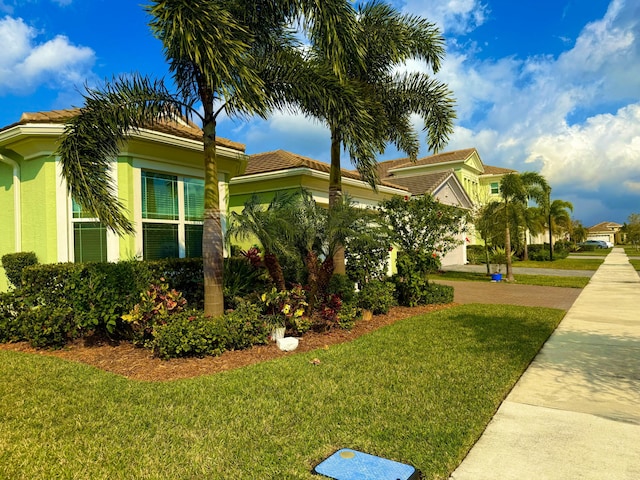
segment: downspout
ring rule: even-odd
[[[0,154],[0,162],[4,163],[12,167],[13,171],[14,202],[14,219],[15,241],[15,252],[20,252],[22,249],[21,215],[21,191],[20,168],[19,164],[14,160]]]

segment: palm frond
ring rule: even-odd
[[[89,212],[94,215],[108,228],[118,233],[131,233],[134,228],[124,212],[124,205],[116,198],[116,190],[109,177],[109,166],[119,154],[122,144],[132,134],[138,132],[141,128],[172,120],[190,110],[192,106],[178,101],[165,87],[161,80],[152,80],[136,75],[121,77],[105,84],[102,89],[87,89],[84,106],[67,123],[56,153],[60,158],[63,175],[67,182],[69,193]]]

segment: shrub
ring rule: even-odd
[[[16,288],[20,288],[22,284],[22,270],[26,267],[38,264],[37,258],[35,252],[20,252],[16,253],[6,254],[2,256],[1,261],[7,277],[10,283]]]
[[[392,278],[395,285],[395,294],[399,305],[412,307],[423,303],[422,298],[424,292],[428,287],[427,273],[429,266],[427,261],[404,252],[400,252],[397,261],[397,265],[398,273]]]
[[[170,289],[174,289],[182,293],[191,308],[200,309],[204,308],[204,287],[203,262],[201,258],[169,258],[160,260],[138,262],[142,268],[146,268],[150,270],[149,280],[144,284],[143,289],[148,283],[157,282],[161,278],[167,283]]]
[[[71,308],[67,307],[45,306],[38,306],[23,312],[18,318],[24,338],[28,340],[33,347],[62,347],[69,341],[79,336],[80,332],[78,327],[75,322],[74,314]]]
[[[169,316],[182,312],[186,304],[186,300],[183,298],[181,293],[174,290],[169,290],[168,284],[164,283],[152,284],[148,290],[140,295],[140,302],[134,306],[132,310],[127,314],[122,316],[122,320],[130,326],[134,344],[141,346],[145,346],[150,343],[153,339],[156,326],[167,323]]]
[[[224,260],[224,282],[223,291],[225,308],[234,308],[237,306],[239,299],[243,298],[253,292],[264,290],[264,270],[256,264],[252,263],[254,257],[247,256],[231,257]]]
[[[364,234],[356,236],[349,240],[345,252],[347,274],[353,283],[363,284],[371,280],[382,280],[386,274],[391,240],[388,235],[385,235],[377,229],[373,234]]]
[[[243,349],[258,344],[266,344],[268,340],[269,329],[264,321],[260,316],[260,307],[246,302],[241,302],[238,308],[220,317],[213,318],[205,315],[199,311],[183,311],[167,317],[165,323],[156,325],[152,333],[152,340],[147,343],[156,356],[165,359],[189,356],[202,357],[206,355],[219,355],[227,350]]]
[[[0,292],[0,343],[7,342],[21,341],[24,337],[19,317],[27,308],[24,302],[24,298],[19,294],[14,291],[6,293]]]
[[[485,264],[486,260],[485,245],[467,245],[467,259],[468,263],[475,265]]]
[[[78,325],[83,332],[96,331],[113,335],[118,334],[118,323],[121,315],[129,311],[139,299],[139,294],[149,283],[149,273],[144,263],[134,261],[115,263],[97,263],[77,264],[69,263],[38,265],[25,268],[23,272],[23,286],[22,290],[27,301],[35,306],[70,308],[77,314]]]
[[[355,305],[344,303],[341,308],[337,315],[337,323],[340,328],[348,330],[352,329],[354,325],[359,312]]]
[[[229,312],[222,317],[224,327],[227,332],[227,342],[226,349],[231,350],[237,350],[247,348],[259,344],[267,344],[270,329],[260,314],[260,307],[254,304],[247,302],[240,302],[235,310]]]
[[[396,286],[392,282],[377,280],[373,280],[363,285],[357,296],[357,307],[371,311],[375,314],[387,313],[390,307],[396,304],[395,294],[394,296]]]
[[[327,291],[328,294],[338,295],[344,303],[352,303],[355,296],[355,284],[347,275],[339,274],[333,274],[330,280]]]
[[[454,287],[440,284],[430,283],[427,289],[424,293],[423,303],[428,305],[431,304],[445,304],[452,303],[454,298]]]
[[[197,311],[184,311],[171,316],[164,324],[157,324],[152,332],[153,339],[149,344],[157,357],[165,359],[189,356],[202,357],[206,355],[218,355],[224,352],[227,342],[227,334],[222,323],[219,318],[208,317]]]

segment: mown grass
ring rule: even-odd
[[[0,357],[0,478],[23,479],[80,478],[103,479],[314,479],[310,468],[339,447],[350,447],[417,466],[429,478],[447,478],[485,428],[496,409],[563,316],[560,310],[507,306],[465,305],[401,321],[348,343],[207,377],[163,383],[134,382],[84,365],[49,357],[2,351]],[[317,367],[310,362],[315,357],[321,361]]]
[[[556,287],[579,288],[583,288],[589,283],[590,277],[564,276],[526,275],[519,274],[514,276],[516,283],[526,285],[551,286]],[[428,276],[430,280],[436,280],[440,279],[447,280],[474,281],[488,282],[491,278],[484,273],[464,272],[448,271]]]
[[[602,259],[580,258],[571,258],[557,259],[553,261],[518,261],[513,263],[513,267],[524,268],[537,268],[554,269],[577,270],[597,270],[604,261],[604,256]]]

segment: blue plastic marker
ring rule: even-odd
[[[314,473],[320,474],[338,480],[418,480],[420,476],[419,472],[412,466],[350,449],[340,449],[314,468]]]

